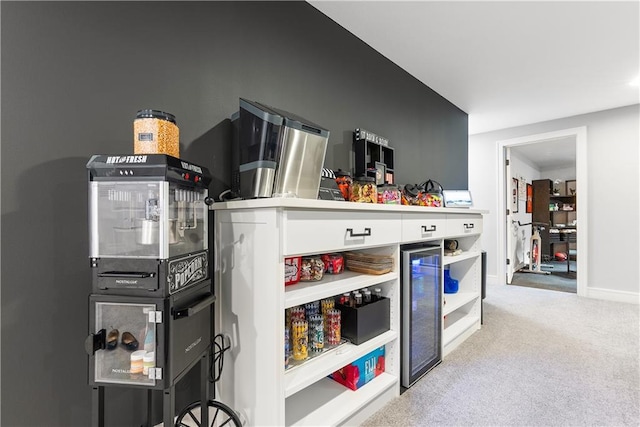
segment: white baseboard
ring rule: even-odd
[[[640,294],[632,292],[615,290],[600,288],[586,287],[586,297],[589,298],[627,303],[640,304]]]

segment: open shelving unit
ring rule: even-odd
[[[339,425],[347,420],[344,409],[346,407],[358,411],[383,394],[392,392],[397,383],[397,377],[387,373],[383,373],[364,386],[357,393],[328,378],[324,378],[287,399],[286,410],[286,425],[314,426],[327,425]]]
[[[220,398],[235,409],[245,414],[249,425],[321,425],[357,422],[358,417],[372,415],[377,408],[399,394],[399,242],[399,214],[396,221],[385,221],[383,216],[361,212],[314,210],[269,207],[249,209],[226,209],[216,212],[216,248],[221,311],[219,323],[221,330],[233,336],[230,360],[225,366],[231,373],[233,385],[221,388]],[[358,345],[346,342],[285,369],[285,311],[290,308],[333,297],[365,287],[382,289],[382,296],[389,299],[389,330]],[[388,255],[394,259],[394,270],[378,275],[363,274],[347,270],[340,274],[325,274],[320,281],[284,285],[284,258],[331,252],[343,252],[349,250]],[[385,348],[385,372],[355,391],[327,377],[332,373],[379,348]],[[371,237],[345,237],[345,227],[355,230],[370,229]],[[301,231],[322,229],[318,235]]]
[[[332,351],[314,358],[303,364],[285,372],[284,376],[285,388],[285,396],[288,397],[313,384],[317,381],[323,378],[377,348],[397,339],[397,331],[388,331],[360,345],[356,345],[349,343],[345,343]]]
[[[459,291],[453,294],[443,293],[443,332],[442,337],[443,357],[450,353],[462,341],[480,327],[481,307],[481,276],[482,272],[480,242],[480,233],[457,238],[460,248],[464,251],[460,254],[453,256],[444,256],[443,267],[449,269],[451,277],[459,281]]]
[[[354,162],[354,176],[367,175],[376,178],[376,164],[384,164],[385,174],[382,178],[384,183],[391,184],[395,183],[394,172],[394,148],[390,147],[387,140],[363,129],[357,128],[354,133],[353,151],[355,155]]]
[[[220,388],[219,399],[241,413],[249,425],[358,425],[400,394],[401,330],[400,303],[400,246],[407,243],[426,242],[450,237],[458,240],[464,253],[442,261],[460,281],[460,292],[446,297],[448,304],[444,305],[443,354],[448,352],[479,328],[480,274],[480,257],[479,237],[482,229],[482,213],[459,209],[392,206],[308,200],[273,199],[215,204],[215,289],[218,296],[216,314],[217,333],[229,334],[231,346]],[[285,361],[285,322],[287,309],[366,287],[381,289],[383,297],[389,300],[389,329],[358,345],[346,342],[287,368]],[[346,251],[357,251],[390,256],[394,259],[393,271],[379,275],[362,274],[347,270],[337,275],[324,275],[321,281],[284,285],[285,257]],[[355,391],[327,377],[332,373],[368,354],[383,346],[385,371]],[[435,229],[437,233],[424,234],[424,228]]]
[[[398,272],[394,271],[380,275],[365,275],[347,270],[342,273],[337,275],[324,275],[320,282],[299,282],[285,287],[285,308],[289,308],[309,302],[335,296],[340,294],[386,282],[393,281],[398,279]]]
[[[544,260],[553,258],[556,252],[564,252],[567,256],[567,273],[571,272],[570,266],[571,256],[577,248],[577,227],[574,221],[577,219],[576,180],[565,181],[565,185],[558,188],[559,192],[554,194],[554,182],[548,179],[533,180],[533,204],[532,221],[545,224],[544,228],[540,232],[541,240],[541,253]]]
[[[466,251],[458,255],[453,255],[449,256],[445,255],[443,259],[443,265],[450,265],[457,262],[469,259],[474,259],[481,255],[481,251]]]

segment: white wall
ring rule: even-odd
[[[533,180],[541,179],[540,171],[517,153],[516,154],[512,149],[510,159],[510,169],[512,177],[523,178],[530,185]],[[531,213],[526,213],[526,200],[518,200],[518,212],[512,215],[513,220],[523,223],[531,223]],[[520,227],[524,232],[524,255],[525,263],[529,263],[529,243],[531,235],[531,226]],[[519,234],[521,236],[521,230]]]
[[[640,287],[640,228],[639,224],[640,198],[639,152],[640,138],[640,105],[636,105],[470,136],[469,141],[469,188],[474,196],[474,207],[491,211],[486,215],[483,237],[483,246],[487,253],[487,270],[488,280],[494,283],[504,283],[497,278],[498,264],[497,256],[498,245],[498,219],[497,215],[499,190],[498,185],[497,141],[585,126],[587,131],[588,219],[588,271],[587,296],[607,299],[638,302]]]
[[[576,169],[575,165],[571,167],[562,168],[546,169],[541,170],[541,178],[547,178],[553,181],[559,179],[563,181],[570,180],[576,180]],[[564,182],[560,184],[564,187]]]

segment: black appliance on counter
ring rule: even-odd
[[[207,169],[167,155],[153,154],[149,155],[96,155],[88,162],[89,188],[90,263],[92,271],[92,293],[89,298],[90,332],[85,344],[89,359],[89,381],[94,391],[93,426],[103,426],[104,386],[139,387],[149,389],[147,417],[151,423],[151,390],[164,390],[163,415],[165,425],[173,425],[175,410],[174,385],[200,361],[202,372],[202,403],[208,402],[207,360],[213,329],[212,305],[215,300],[210,271],[209,243],[208,186],[212,179]]]
[[[321,178],[320,184],[318,192],[318,199],[325,200],[341,201],[345,201],[344,197],[338,186],[336,182],[336,176],[334,171],[327,168],[323,168]]]
[[[441,284],[442,270],[442,249],[441,245],[417,244],[401,246],[401,380],[401,387],[406,388],[411,386],[430,370],[442,361],[442,349],[441,345],[442,323],[441,311],[442,303],[442,288]]]
[[[304,118],[292,113],[257,102],[239,98],[239,111],[231,116],[234,137],[232,159],[232,191],[245,199],[275,197],[292,197],[314,199],[318,197],[321,174],[330,132]]]

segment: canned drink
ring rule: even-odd
[[[308,339],[309,347],[311,351],[321,351],[324,347],[324,323],[323,316],[319,314],[316,314],[309,317],[309,324]]]
[[[341,314],[340,310],[334,308],[327,311],[325,318],[326,342],[329,345],[336,345],[340,344],[341,338]]]
[[[302,306],[295,306],[297,307],[292,307],[287,311],[288,315],[287,317],[288,319],[288,324],[292,324],[293,321],[300,320],[306,320],[305,312],[305,308]]]
[[[335,300],[332,298],[329,298],[321,300],[321,306],[322,314],[326,316],[327,311],[331,309],[335,308]]]
[[[320,302],[318,301],[315,301],[305,304],[305,314],[308,320],[311,316],[313,316],[319,314],[320,314]]]
[[[290,335],[290,329],[287,327],[285,327],[284,347],[285,369],[288,368],[291,355],[290,354],[291,350]]]
[[[291,333],[292,337],[292,341],[293,359],[298,361],[308,359],[308,325],[307,321],[301,320],[293,320],[292,323],[292,329]]]

